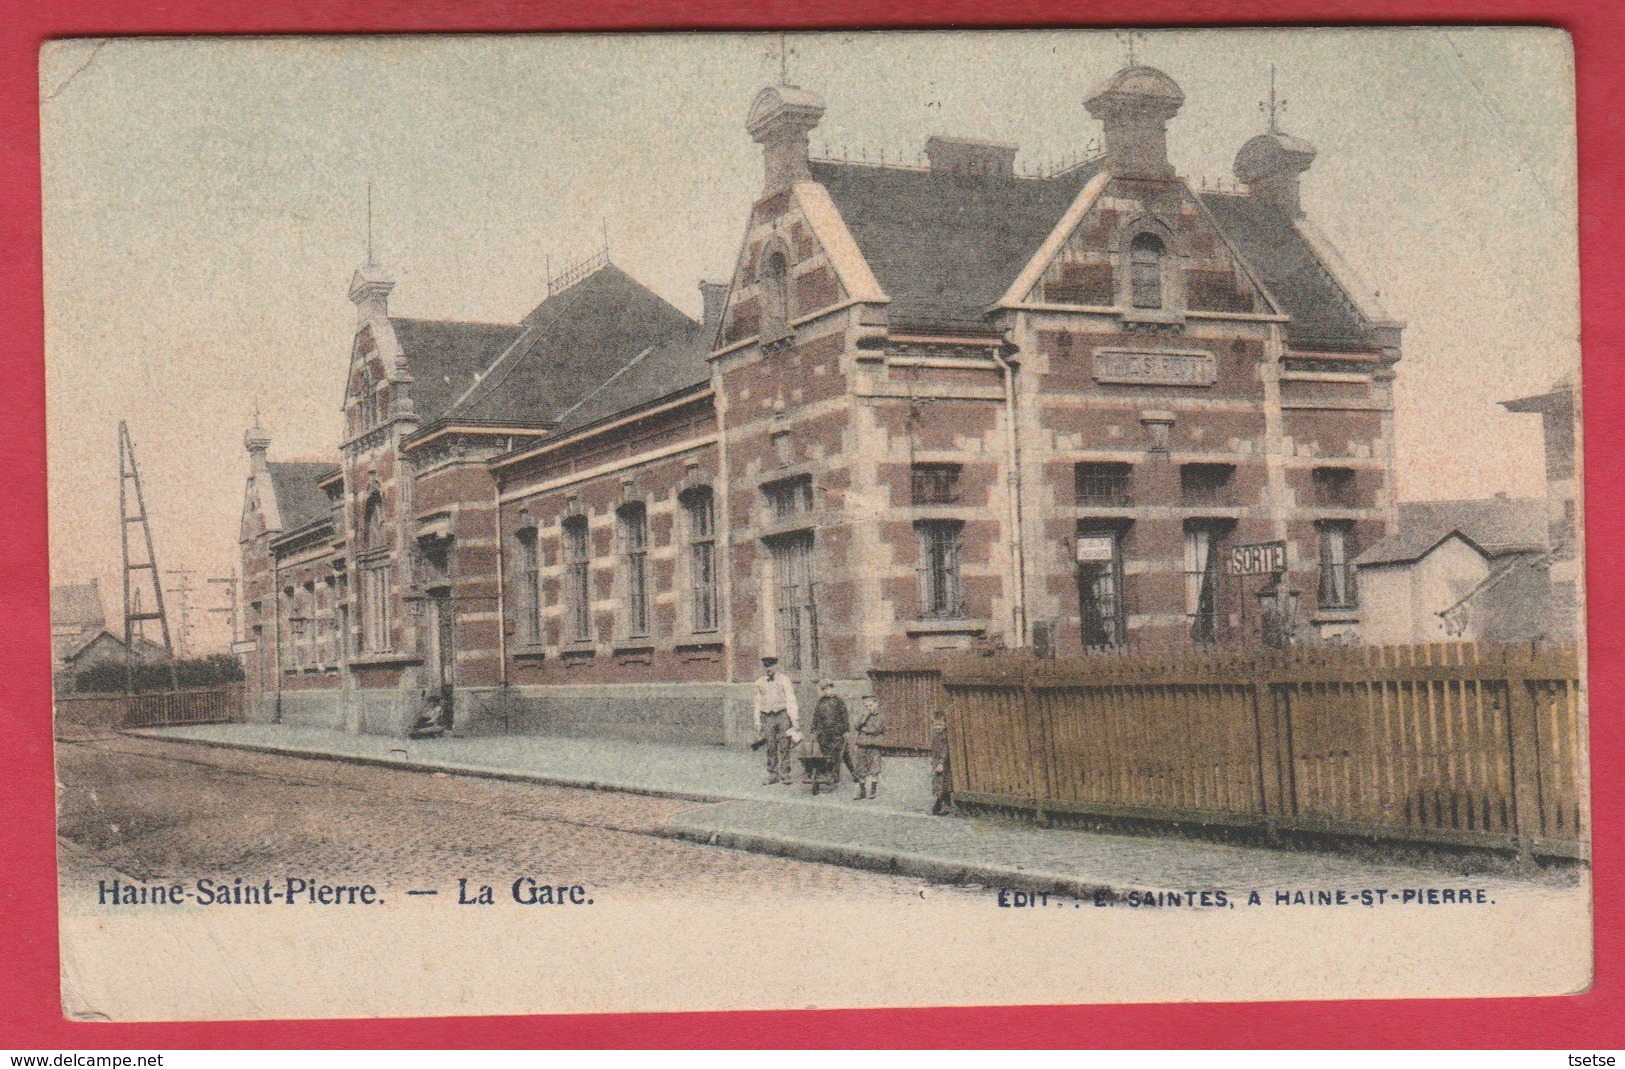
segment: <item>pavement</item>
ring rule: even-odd
[[[1119,899],[1134,891],[1223,889],[1227,891],[1456,886],[1468,875],[1476,887],[1569,890],[1587,878],[1583,868],[1525,870],[1472,857],[1433,857],[1415,863],[1159,837],[1039,827],[991,818],[932,817],[928,763],[920,757],[887,757],[877,800],[855,801],[850,781],[814,797],[807,785],[764,785],[761,755],[713,747],[664,745],[601,739],[521,736],[411,740],[278,724],[228,724],[176,727],[130,732],[153,739],[414,770],[668,797],[698,803],[675,811],[658,829],[658,834],[716,846],[928,879],[1090,897],[1102,892]]]
[[[469,775],[437,774],[348,761],[303,759],[236,748],[190,745],[119,735],[60,746],[57,830],[62,847],[59,869],[64,907],[95,909],[101,880],[155,883],[229,874],[249,885],[301,874],[332,883],[437,891],[442,900],[456,897],[457,879],[507,892],[518,875],[589,887],[594,893],[622,901],[653,897],[711,902],[777,896],[809,898],[919,897],[922,889],[941,895],[976,893],[913,877],[762,853],[717,849],[669,833],[669,821],[705,803],[645,794],[580,789]]]

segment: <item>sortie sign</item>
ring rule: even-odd
[[[1237,576],[1247,576],[1280,573],[1286,571],[1286,544],[1283,540],[1263,543],[1237,545],[1232,548],[1230,558],[1230,574]]]

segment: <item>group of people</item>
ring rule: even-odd
[[[831,784],[838,783],[843,764],[857,785],[857,801],[877,797],[885,733],[884,717],[873,693],[862,696],[863,710],[854,720],[844,700],[835,694],[833,681],[823,680],[808,733],[802,734],[794,681],[779,671],[776,657],[763,657],[763,672],[755,682],[754,715],[758,747],[766,747],[768,776],[763,783],[791,785],[797,781],[794,766],[798,757],[816,758],[817,769],[808,768],[807,777],[826,776]]]
[[[887,731],[878,697],[871,692],[861,697],[862,710],[854,718],[830,679],[822,680],[808,732],[802,733],[794,681],[780,671],[775,656],[762,657],[763,672],[755,681],[754,719],[757,739],[752,748],[765,748],[767,765],[766,785],[796,783],[795,762],[806,757],[803,782],[838,784],[843,765],[857,785],[855,800],[873,800],[877,795]],[[951,811],[946,728],[942,712],[936,712],[932,719],[933,815]]]

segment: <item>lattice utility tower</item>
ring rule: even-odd
[[[156,619],[160,626],[163,649],[173,671],[173,650],[167,616],[164,607],[162,584],[155,557],[152,538],[133,446],[126,421],[119,422],[120,501],[123,577],[124,639],[126,647],[126,687],[133,691],[137,636],[145,640],[145,622]],[[142,610],[142,591],[151,589],[155,610]],[[140,542],[133,546],[131,528],[138,525],[140,529]],[[135,512],[130,511],[132,492]]]

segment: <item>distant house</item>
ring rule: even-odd
[[[51,612],[53,672],[61,671],[69,658],[82,652],[107,626],[97,580],[93,579],[88,583],[54,585],[51,589]]]
[[[126,647],[123,639],[108,628],[97,579],[87,583],[55,585],[51,589],[53,676],[58,691],[76,690],[76,677],[87,669],[106,663],[124,664]],[[136,660],[140,663],[159,663],[169,656],[162,645],[137,635],[135,641]]]
[[[1539,499],[1512,499],[1500,495],[1494,499],[1399,503],[1397,532],[1355,559],[1363,609],[1359,640],[1377,645],[1459,640],[1506,642],[1553,638],[1548,627],[1550,613],[1549,560],[1545,502]]]
[[[102,629],[64,657],[60,669],[62,673],[74,675],[94,665],[106,663],[124,663],[126,647],[122,639],[106,629]],[[162,646],[137,635],[135,642],[136,660],[141,663],[156,663],[164,660],[167,656]]]
[[[1547,495],[1545,505],[1550,552],[1548,578],[1551,588],[1549,630],[1555,642],[1572,643],[1580,616],[1580,555],[1578,550],[1581,522],[1578,504],[1579,478],[1576,462],[1576,436],[1578,428],[1573,376],[1563,376],[1544,394],[1501,402],[1509,412],[1539,414],[1542,418]]]
[[[126,662],[126,646],[121,638],[104,628],[84,639],[78,647],[67,652],[54,672],[54,683],[59,693],[84,689],[85,685],[81,678],[88,670],[108,664],[123,666]],[[161,645],[138,635],[135,639],[135,659],[138,664],[157,664],[165,661],[168,655]],[[107,684],[107,677],[103,674],[91,689],[101,689]]]

